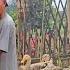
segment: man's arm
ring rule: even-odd
[[[0,51],[0,57],[2,53],[7,53],[5,51],[1,50]]]
[[[0,57],[1,55],[3,52],[4,51],[0,50]]]
[[[0,56],[2,52],[0,49]]]
[[[3,32],[1,33],[2,35],[0,42],[0,50],[1,54],[3,52],[8,52],[9,39],[9,36],[10,30],[7,24],[6,23],[2,29],[3,29]]]

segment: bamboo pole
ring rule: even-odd
[[[43,13],[42,17],[43,15],[42,22],[42,47],[44,47],[44,23],[45,15],[44,17],[45,11],[45,0],[43,2]],[[42,49],[41,51],[40,60],[44,52]],[[43,52],[43,53],[42,54],[42,52]]]
[[[23,35],[24,31],[24,27],[23,27],[25,20],[25,7],[24,0],[16,0],[17,14],[18,12],[17,16],[18,24],[17,26],[18,30],[17,28],[18,32],[17,30],[18,34],[17,32],[18,36],[18,52],[19,54],[18,55],[21,61],[22,57],[21,56],[21,52],[23,56],[24,54],[24,39]],[[23,41],[22,39],[23,42],[20,41],[20,32],[22,35],[22,37]],[[22,50],[23,51],[20,50],[21,48]]]
[[[67,13],[68,25],[68,35],[70,41],[70,0],[67,0]]]

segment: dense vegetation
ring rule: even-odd
[[[9,14],[13,19],[15,22],[17,19],[17,15],[16,8],[15,1],[13,0],[11,4],[8,6],[7,11]]]

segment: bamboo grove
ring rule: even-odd
[[[64,62],[64,60],[63,62],[64,58],[68,57],[67,59],[68,61],[70,51],[69,50],[65,50],[69,47],[66,48],[66,47],[69,43],[69,36],[67,35],[68,33],[68,23],[67,18],[68,20],[67,15],[67,0],[65,2],[65,3],[64,5],[62,0],[59,0],[58,6],[56,3],[56,0],[18,0],[16,1],[17,3],[17,7],[18,17],[17,15],[18,23],[17,27],[18,31],[17,29],[18,41],[18,57],[21,53],[20,59],[19,57],[20,61],[22,59],[21,57],[25,54],[29,54],[33,59],[33,60],[37,59],[41,59],[41,56],[46,53],[49,53],[52,58],[54,58],[55,61],[56,59],[56,63],[54,61],[54,63],[59,65],[60,66],[62,66]],[[59,10],[60,4],[62,8],[62,11]],[[54,2],[55,8],[53,5]]]

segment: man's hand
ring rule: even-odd
[[[3,52],[4,51],[0,50],[0,57],[1,55]]]
[[[0,51],[0,55],[2,53],[1,49]]]
[[[0,49],[0,56],[1,58],[2,51]]]

